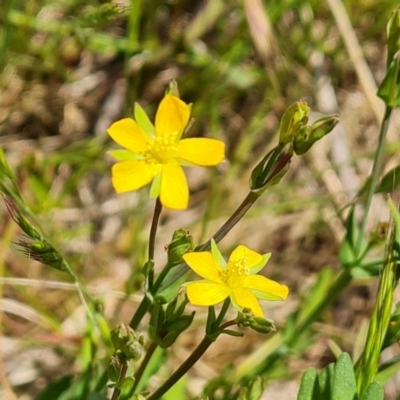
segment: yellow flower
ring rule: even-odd
[[[272,253],[261,255],[242,245],[238,246],[232,253],[227,264],[212,240],[212,252],[196,252],[186,253],[183,258],[190,268],[204,279],[200,281],[185,283],[188,299],[193,305],[206,306],[211,306],[223,301],[229,296],[234,306],[240,311],[245,308],[250,310],[256,316],[265,317],[257,299],[272,300],[285,300],[288,294],[288,287],[260,275],[256,275],[265,265]]]
[[[136,190],[152,182],[151,197],[160,197],[161,203],[168,208],[177,209],[187,209],[189,193],[187,182],[181,165],[188,165],[213,166],[219,164],[224,158],[224,143],[218,140],[202,138],[191,138],[180,140],[183,132],[188,123],[190,115],[190,106],[185,103],[177,97],[167,94],[160,103],[155,120],[154,127],[143,110],[139,105],[135,104],[135,120],[126,118],[113,123],[107,131],[115,142],[127,149],[109,152],[120,161],[112,167],[112,182],[115,189],[118,193]]]

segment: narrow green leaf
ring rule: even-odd
[[[352,362],[349,355],[346,353],[342,353],[339,357],[336,363],[335,368],[331,400],[357,400],[357,392],[356,387],[355,376]]]
[[[153,136],[155,135],[154,131],[154,127],[143,108],[141,107],[139,103],[135,103],[134,110],[134,115],[135,119],[138,124],[149,136]]]
[[[384,391],[380,383],[376,382],[372,382],[370,386],[368,388],[365,394],[362,398],[362,400],[384,400]]]
[[[148,385],[151,378],[156,375],[159,371],[165,364],[167,360],[167,354],[165,350],[157,347],[147,366],[141,379],[136,389],[136,392],[139,392],[145,389]]]
[[[397,166],[391,170],[383,177],[381,181],[376,188],[375,193],[383,193],[381,192],[387,193],[391,192],[395,189],[400,185],[400,165],[398,166]]]
[[[216,244],[214,239],[212,237],[211,242],[211,251],[213,256],[216,260],[219,265],[222,266],[226,267],[227,263],[224,258]]]
[[[346,230],[346,235],[343,241],[339,250],[339,259],[344,268],[350,269],[354,266],[357,266],[356,262],[357,263],[359,256],[356,252],[356,247],[358,238],[361,233],[355,215],[354,208],[353,206],[348,216]],[[368,243],[363,237],[361,248],[361,254],[364,254],[367,249]]]
[[[383,80],[378,90],[377,95],[385,102],[386,106],[392,108],[400,106],[400,83],[399,60],[395,58],[390,62],[388,67],[386,75]]]
[[[331,394],[333,385],[334,377],[335,363],[330,363],[332,364],[327,365],[322,371],[318,379],[319,389],[319,397],[316,398],[319,400],[325,400],[330,399]]]
[[[311,367],[311,368],[307,369],[303,375],[301,382],[300,388],[298,394],[297,400],[316,400],[319,392],[317,372],[315,368]]]

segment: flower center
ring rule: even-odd
[[[249,269],[247,266],[247,259],[245,258],[231,262],[229,262],[226,268],[222,273],[221,277],[222,281],[232,288],[242,286],[242,283],[245,277],[249,275]]]
[[[177,151],[177,147],[175,145],[175,134],[164,134],[155,138],[148,143],[148,147],[143,155],[145,160],[151,164],[165,164],[169,159],[174,158]]]

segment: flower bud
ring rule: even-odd
[[[143,345],[144,341],[142,336],[137,334],[133,329],[126,325],[121,323],[114,328],[110,333],[110,338],[116,352],[116,355],[119,359],[124,361],[129,360],[138,360],[141,356],[143,349]]]
[[[121,363],[117,357],[111,357],[109,364],[107,368],[107,372],[109,380],[113,382],[118,382],[120,374]]]
[[[162,348],[166,348],[171,346],[176,340],[180,334],[190,326],[194,317],[195,313],[194,311],[189,315],[182,315],[176,320],[172,323],[166,323],[165,327],[167,332],[163,338],[159,342],[159,346]]]
[[[312,146],[315,142],[319,140],[330,132],[337,124],[339,120],[337,115],[330,115],[332,116],[327,116],[320,119],[315,122],[310,126],[305,126],[300,129],[296,134],[293,141],[293,150],[297,155],[301,155],[307,152]]]
[[[305,102],[300,101],[293,104],[286,110],[281,119],[279,131],[279,144],[286,144],[291,143],[295,135],[299,129],[307,124],[308,120],[308,116],[310,109]]]
[[[238,318],[237,316],[236,322],[240,325],[247,327],[249,327],[254,330],[260,333],[268,333],[275,332],[276,330],[275,326],[273,321],[262,317],[255,316],[250,312],[244,308],[243,312],[239,313]]]
[[[290,165],[290,160],[292,156],[291,152],[287,150],[287,145],[281,144],[276,147],[267,154],[264,158],[252,171],[250,181],[250,190],[261,195],[268,187],[279,183],[288,170]]]
[[[168,322],[172,322],[178,319],[183,313],[187,304],[188,304],[188,300],[186,294],[185,289],[181,289],[172,301],[167,305],[166,312],[166,321]]]
[[[168,263],[172,265],[182,262],[182,256],[186,253],[194,249],[194,245],[192,237],[186,230],[181,229],[174,232],[172,240],[166,247],[168,254]]]

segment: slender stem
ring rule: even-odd
[[[250,191],[246,197],[235,211],[231,216],[217,232],[213,235],[213,239],[214,239],[216,243],[220,242],[248,211],[259,197],[259,195],[254,192]],[[209,249],[211,244],[211,240],[208,241],[198,247],[198,251],[203,251]]]
[[[135,330],[137,329],[143,317],[147,311],[150,305],[151,304],[149,299],[147,296],[143,296],[142,300],[135,312],[129,324],[130,327]]]
[[[165,383],[151,395],[146,400],[155,400],[160,398],[164,394],[187,373],[187,372],[198,360],[205,352],[212,343],[212,341],[207,334],[193,352],[187,359],[170,377]],[[224,302],[218,317],[217,318],[214,323],[214,332],[220,331],[228,327],[237,324],[234,320],[229,321],[221,325],[220,324],[224,317],[229,307],[230,303],[230,298],[228,297]]]
[[[162,205],[158,197],[157,198],[154,211],[153,218],[151,226],[149,235],[149,239],[148,260],[150,261],[154,259],[155,243],[156,236],[158,225],[159,220],[162,209]],[[143,317],[147,311],[151,303],[148,297],[144,296],[136,311],[131,320],[129,325],[132,329],[136,330]],[[150,291],[153,287],[154,277],[154,269],[152,268],[149,272],[147,279],[149,280],[147,286]]]
[[[162,209],[162,205],[158,197],[156,200],[154,212],[149,237],[148,260],[153,262],[154,258],[155,244],[156,236],[158,225],[159,220]],[[153,285],[154,279],[154,269],[152,268],[148,274],[148,287],[150,291]]]
[[[157,348],[157,344],[153,342],[151,342],[149,347],[143,360],[138,370],[135,375],[135,381],[133,387],[133,391],[137,388],[139,383],[148,364],[155,351]]]
[[[227,297],[227,298],[224,302],[219,315],[215,321],[214,324],[215,327],[218,327],[221,323],[229,307],[230,303],[231,302],[229,297]]]
[[[198,346],[193,352],[179,368],[168,378],[166,382],[147,398],[147,400],[155,400],[160,399],[163,394],[164,394],[187,373],[187,372],[198,360],[205,352],[208,348],[213,342],[208,336],[205,336]]]
[[[228,321],[223,324],[218,328],[221,330],[222,330],[229,327],[230,326],[235,325],[238,323],[234,320],[230,320],[232,321]]]
[[[125,378],[128,367],[127,365],[123,365],[121,368],[118,383],[121,383]],[[118,400],[121,390],[120,390],[117,385],[114,389],[111,399],[112,400]]]
[[[392,108],[387,106],[384,114],[380,132],[378,142],[378,146],[375,157],[371,177],[371,183],[368,190],[366,203],[360,230],[356,245],[356,254],[358,255],[361,250],[362,240],[364,236],[368,216],[372,201],[373,196],[375,192],[380,172],[384,154],[386,138],[389,125]]]
[[[256,192],[250,191],[246,197],[240,205],[226,222],[213,236],[216,243],[219,243],[226,235],[240,220],[247,212],[252,206],[256,200],[260,197],[263,192]],[[279,159],[274,169],[268,178],[264,183],[265,186],[270,182],[285,168],[292,158],[293,154],[287,153]],[[202,251],[210,248],[211,239],[209,241],[200,246],[197,250]]]

